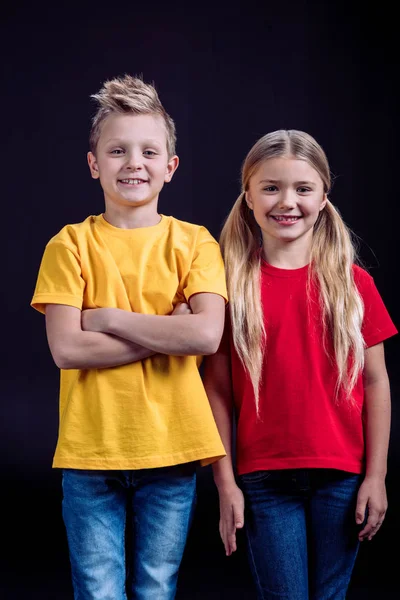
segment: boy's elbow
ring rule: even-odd
[[[222,333],[213,328],[204,332],[203,337],[203,344],[204,346],[202,354],[205,355],[211,355],[216,353],[219,347],[222,335]]]
[[[56,365],[59,369],[66,370],[75,368],[73,362],[73,358],[68,350],[65,346],[61,346],[56,348],[51,348],[52,357]]]
[[[66,355],[65,357],[62,353],[58,354],[53,353],[52,355],[54,361],[56,365],[59,369],[66,370],[72,368],[70,365],[70,361]]]

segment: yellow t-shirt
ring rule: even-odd
[[[59,434],[52,467],[91,469],[134,469],[159,467],[200,460],[202,464],[208,464],[225,455],[198,369],[199,357],[156,354],[144,360],[118,367],[86,370],[61,370]],[[195,293],[208,292],[227,297],[223,264],[218,244],[205,228],[164,216],[156,226],[134,229],[115,228],[100,215],[89,217],[81,223],[66,226],[46,245],[31,306],[44,314],[46,304],[64,304],[82,309],[112,307],[145,314],[169,315],[178,301],[187,301]]]

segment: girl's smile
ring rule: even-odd
[[[308,263],[314,226],[327,200],[322,179],[316,170],[307,161],[288,157],[281,157],[264,160],[250,178],[246,195],[246,200],[262,233],[264,252],[266,258],[279,249],[293,250],[298,261]]]

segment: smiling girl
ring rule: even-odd
[[[397,332],[370,275],[354,264],[356,259],[350,233],[338,212],[328,198],[331,183],[329,166],[324,151],[310,135],[296,130],[280,130],[262,137],[248,153],[242,168],[242,190],[222,230],[221,243],[227,274],[230,314],[219,353],[206,359],[205,386],[228,455],[212,467],[220,499],[220,531],[227,555],[236,550],[236,529],[246,525],[249,559],[260,598],[334,600],[345,598],[360,540],[371,539],[383,522],[387,506],[385,479],[390,423],[390,393],[382,342]],[[237,417],[237,486],[232,465],[232,407]]]

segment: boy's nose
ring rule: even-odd
[[[140,154],[130,154],[132,155],[127,155],[127,160],[126,167],[133,170],[141,169],[142,167],[142,155]]]

